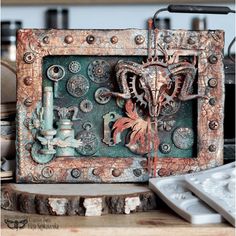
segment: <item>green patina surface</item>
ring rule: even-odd
[[[47,69],[53,65],[59,65],[65,68],[65,75],[63,79],[58,82],[58,93],[61,98],[54,98],[54,106],[64,107],[77,106],[77,108],[83,99],[88,99],[93,103],[93,108],[91,112],[85,113],[79,109],[78,117],[82,120],[73,121],[73,127],[75,130],[75,136],[80,132],[84,131],[82,125],[86,122],[90,122],[94,125],[91,131],[97,136],[98,142],[98,151],[93,155],[97,157],[101,156],[102,157],[140,157],[140,155],[135,154],[128,149],[125,145],[125,141],[127,132],[122,133],[120,143],[114,146],[109,146],[102,142],[103,136],[103,116],[109,112],[116,112],[122,116],[126,116],[122,108],[118,107],[116,102],[116,98],[112,98],[109,102],[103,105],[97,103],[94,98],[95,91],[100,87],[107,87],[114,91],[119,91],[119,89],[115,74],[115,65],[119,60],[132,61],[141,63],[143,59],[142,57],[131,57],[127,56],[119,57],[118,56],[114,57],[108,56],[104,57],[78,56],[48,56],[43,59],[43,87],[49,86],[54,87],[54,83],[47,78]],[[196,149],[197,145],[196,134],[197,114],[195,114],[197,101],[192,101],[182,102],[179,110],[171,119],[176,121],[175,125],[169,132],[163,131],[159,131],[160,143],[169,143],[172,149],[170,153],[164,154],[158,151],[158,157],[191,157],[196,156]],[[71,61],[78,61],[81,66],[81,70],[77,73],[86,77],[89,82],[89,89],[87,93],[81,97],[77,98],[69,94],[67,90],[67,83],[70,78],[75,75],[69,71],[68,66]],[[92,81],[88,76],[87,70],[90,63],[97,59],[106,61],[111,65],[112,71],[109,81],[105,83],[99,84]],[[173,132],[177,127],[187,127],[193,129],[194,133],[194,144],[192,148],[184,150],[178,148],[174,145],[172,140]],[[54,127],[56,128],[57,117],[54,121]],[[170,116],[165,118],[170,119]]]

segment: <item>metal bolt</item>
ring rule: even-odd
[[[170,152],[171,151],[171,147],[170,144],[166,143],[162,143],[159,148],[162,153],[166,154]]]
[[[98,169],[93,169],[92,174],[96,176],[100,175],[99,174],[99,173]]]
[[[112,36],[110,40],[112,44],[116,44],[118,41],[118,37],[116,36]]]
[[[92,35],[88,35],[86,39],[86,40],[88,44],[93,44],[95,40],[95,37]]]
[[[208,150],[211,152],[215,152],[216,150],[216,146],[212,144],[212,145],[209,146]]]
[[[211,106],[215,106],[216,104],[216,99],[215,98],[211,98],[209,99],[209,103]]]
[[[133,172],[133,174],[137,177],[141,176],[142,174],[142,170],[140,169],[134,169]]]
[[[190,37],[188,40],[188,44],[192,45],[196,43],[196,39],[194,37]]]
[[[163,176],[168,176],[172,173],[170,171],[164,168],[161,168],[160,170],[159,168],[158,175],[162,177]]]
[[[113,169],[112,171],[112,175],[115,177],[119,177],[121,175],[121,171],[117,169]]]
[[[79,178],[81,174],[81,171],[77,168],[75,168],[71,170],[71,176],[74,178]]]
[[[30,107],[32,105],[33,101],[32,97],[29,97],[25,99],[24,104],[25,106]]]
[[[209,127],[211,130],[217,130],[219,126],[219,124],[216,120],[212,120],[211,122],[210,120]]]
[[[139,44],[143,44],[145,40],[143,36],[141,35],[137,35],[135,38],[135,40],[136,44],[141,45]]]
[[[28,151],[30,151],[32,147],[32,143],[28,142],[30,143],[28,143],[25,145],[25,149]]]
[[[67,35],[64,40],[65,43],[70,44],[74,41],[73,37],[71,35]]]
[[[52,177],[54,172],[52,168],[47,166],[43,168],[41,174],[42,172],[42,176],[46,178],[48,178]]]
[[[218,60],[217,56],[214,54],[213,54],[209,56],[208,61],[212,64],[216,64]]]
[[[50,40],[49,42],[49,37],[47,36],[46,35],[43,39],[43,43],[45,44],[49,44]]]
[[[217,86],[218,83],[217,80],[218,79],[213,78],[209,79],[208,84],[208,85],[213,88]]]
[[[32,84],[33,80],[32,77],[27,77],[25,78],[24,79],[24,84],[28,86]]]
[[[23,57],[23,59],[25,62],[25,63],[29,64],[33,63],[35,59],[35,55],[31,52],[26,52]]]
[[[147,161],[143,160],[144,161],[140,161],[140,165],[145,168],[146,166],[147,168]]]
[[[171,36],[167,35],[169,36],[165,36],[163,40],[165,43],[170,43],[172,40]]]

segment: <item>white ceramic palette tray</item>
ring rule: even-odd
[[[202,201],[193,195],[191,191],[186,188],[185,176],[172,176],[170,177],[158,178],[154,178],[149,180],[149,186],[164,202],[178,214],[186,220],[193,224],[219,223],[223,221],[222,216],[209,207]]]
[[[192,175],[186,175],[185,178],[187,188],[193,192],[200,198],[215,210],[221,214],[225,219],[235,226],[235,216],[236,212],[235,205],[235,177],[236,175],[235,162],[229,164],[206,171],[200,172],[196,174]]]
[[[174,176],[163,178],[149,179],[149,185],[152,190],[157,193],[162,200],[181,216],[188,221],[194,224],[215,223],[219,223],[222,219],[219,214],[212,209],[213,208],[218,212],[233,225],[235,226],[235,178],[236,172],[235,162],[223,166],[196,173],[179,176]],[[203,200],[198,199],[198,197],[194,196],[192,192],[193,192]],[[205,204],[202,200],[206,202]],[[212,207],[211,209],[208,205]]]

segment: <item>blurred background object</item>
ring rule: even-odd
[[[68,20],[68,16],[69,14],[67,9],[49,9],[46,11],[45,18],[46,22],[45,23],[46,28],[49,29],[53,28],[56,29],[68,29],[69,24]]]
[[[2,59],[3,59],[11,61],[15,61],[16,59],[16,33],[18,29],[22,28],[22,22],[20,21],[12,21],[8,20],[10,21],[1,21],[1,55]]]
[[[207,19],[206,17],[202,18],[202,19],[198,17],[194,17],[191,22],[191,29],[196,31],[203,30],[207,30]]]

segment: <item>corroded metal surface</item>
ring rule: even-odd
[[[223,125],[224,79],[222,56],[222,52],[224,44],[224,33],[220,31],[206,31],[164,30],[155,31],[156,39],[151,41],[151,48],[164,48],[167,58],[174,60],[175,53],[181,57],[196,58],[197,62],[195,67],[197,72],[197,94],[205,96],[198,98],[196,115],[197,119],[197,154],[188,158],[166,156],[158,159],[154,168],[150,165],[150,161],[145,155],[124,157],[120,156],[111,157],[106,155],[97,157],[89,156],[73,157],[58,157],[45,164],[39,164],[32,159],[31,153],[26,147],[35,142],[34,130],[39,127],[36,111],[43,106],[43,97],[42,61],[44,57],[54,55],[109,56],[137,56],[148,57],[148,30],[47,30],[36,30],[28,29],[18,31],[17,62],[17,177],[17,182],[143,182],[156,175],[163,176],[197,171],[221,165],[223,161]],[[157,121],[157,127],[165,132],[173,127],[175,120],[170,120]],[[91,73],[92,79],[99,78],[101,73],[105,73],[100,63],[95,63],[95,68]],[[165,110],[159,111],[170,116],[171,112],[179,109],[177,102],[171,111]],[[61,81],[54,81],[54,96],[61,94],[55,94]],[[31,128],[26,128],[25,123],[27,119],[31,120]],[[147,102],[151,100],[144,100],[136,94],[139,102]],[[156,111],[158,106],[151,106],[149,111]],[[157,50],[156,54],[162,56],[163,52]],[[188,71],[190,62],[183,63],[184,59],[182,59],[182,64],[188,65]],[[189,38],[194,38],[194,43],[189,43]],[[212,106],[212,98],[216,99]],[[141,67],[136,64],[134,69]],[[147,119],[143,124],[149,124]],[[137,76],[132,78],[137,81]],[[180,88],[183,90],[183,83]],[[133,76],[138,74],[133,72]],[[189,92],[188,88],[184,91]]]

